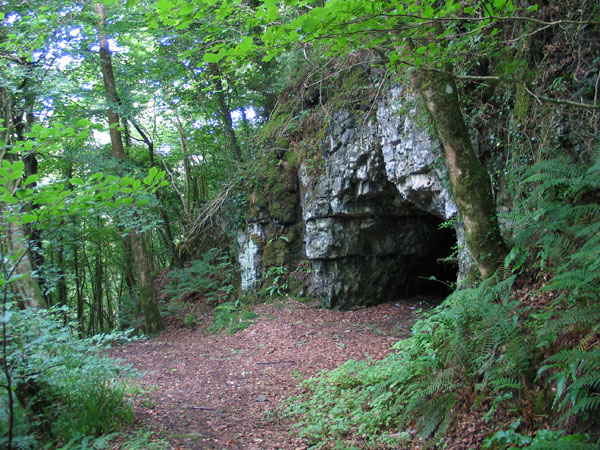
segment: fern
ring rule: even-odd
[[[545,362],[550,363],[542,367],[539,372],[540,375],[549,370],[554,372],[548,379],[548,383],[556,383],[555,396],[553,404],[559,411],[564,411],[558,422],[562,422],[569,418],[585,412],[592,412],[600,410],[600,348],[589,352],[576,349],[562,351],[550,357]]]
[[[415,408],[419,413],[420,436],[424,439],[429,438],[437,428],[444,425],[448,418],[448,414],[455,403],[456,399],[454,395],[450,393],[440,396],[429,402],[420,403]]]

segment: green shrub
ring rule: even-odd
[[[65,310],[18,310],[9,304],[7,326],[7,345],[6,360],[14,390],[16,405],[14,417],[17,425],[14,429],[15,445],[19,448],[40,448],[45,441],[50,447],[75,448],[80,444],[102,436],[107,439],[110,434],[132,421],[131,406],[126,402],[123,388],[117,379],[134,374],[131,370],[100,354],[100,350],[112,341],[129,339],[126,334],[121,333],[80,340],[72,332],[73,328],[62,326],[56,319],[64,315]],[[8,416],[5,408],[0,408],[0,447],[7,444]],[[4,405],[8,405],[8,392],[3,389],[0,399]],[[0,377],[0,385],[6,385],[6,376],[4,372]]]
[[[268,295],[269,297],[278,296],[283,296],[288,291],[289,285],[287,278],[288,276],[288,269],[284,266],[272,266],[263,275],[263,287],[262,291],[263,295]]]
[[[169,282],[162,290],[163,294],[172,301],[184,300],[194,295],[204,296],[210,300],[216,300],[223,297],[227,297],[233,290],[233,265],[228,255],[219,255],[218,249],[211,249],[203,255],[201,259],[192,261],[189,266],[185,268],[172,270],[168,275]]]
[[[228,334],[233,334],[248,327],[254,323],[253,319],[258,316],[244,304],[243,299],[236,299],[238,300],[222,303],[215,308],[215,315],[213,325],[209,327],[209,331],[215,333],[226,330]]]
[[[196,315],[192,313],[188,313],[184,318],[183,322],[185,327],[192,328],[198,325],[198,319]]]

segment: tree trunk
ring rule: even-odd
[[[224,87],[221,79],[222,75],[217,65],[215,64],[209,64],[209,72],[215,87],[215,96],[217,101],[218,111],[222,124],[223,131],[227,142],[236,162],[242,162],[242,152],[233,126],[233,122],[231,116],[231,112],[225,96]]]
[[[57,265],[59,272],[59,278],[57,282],[55,301],[54,303],[60,306],[64,306],[68,304],[68,297],[67,278],[66,280],[67,272],[65,266],[64,249],[63,245],[59,244],[57,251]],[[65,321],[67,320],[65,316]]]
[[[19,259],[13,262],[17,264],[13,274],[19,278],[11,285],[17,297],[20,307],[32,307],[36,308],[45,307],[46,303],[37,280],[31,276],[34,267],[32,263],[29,243],[23,225],[7,220],[10,213],[3,207],[0,211],[0,219],[3,223],[6,233],[4,237],[9,254]],[[0,87],[0,118],[3,119],[1,125],[4,129],[2,139],[0,143],[0,159],[14,160],[15,155],[7,153],[10,145],[14,142],[16,129],[15,120],[12,108],[13,99],[6,88]],[[5,186],[10,192],[15,192],[16,184]],[[21,180],[16,180],[12,183],[19,183]],[[2,264],[10,264],[7,260]]]
[[[421,69],[415,71],[412,78],[414,84],[432,118],[438,136],[443,148],[445,162],[454,197],[465,229],[467,246],[476,263],[481,276],[484,279],[492,275],[502,262],[507,250],[500,232],[488,173],[475,154],[459,104],[455,80],[450,74],[452,69],[447,67],[444,72],[440,71]]]
[[[104,272],[102,256],[102,242],[100,238],[96,243],[96,252],[94,266],[93,296],[93,302],[92,309],[95,309],[97,313],[98,329],[101,333],[103,330],[103,290]]]
[[[84,301],[82,289],[82,285],[79,272],[79,268],[78,251],[79,253],[78,245],[75,243],[73,247],[74,261],[75,282],[75,286],[77,301],[77,319],[79,335],[80,338],[83,338],[85,329],[84,324]]]
[[[130,240],[136,267],[136,271],[141,301],[141,305],[147,329],[146,331],[152,334],[161,331],[164,327],[157,304],[156,297],[156,293],[154,287],[151,266],[151,261],[146,246],[144,235],[137,233],[134,229],[130,233]]]
[[[27,307],[40,308],[47,306],[37,281],[31,275],[33,269],[29,255],[27,243],[21,226],[6,220],[7,232],[8,250],[10,254],[20,258],[16,262],[16,267],[14,271],[14,276],[19,279],[12,285],[18,300],[19,306],[23,308]]]
[[[98,16],[98,33],[100,44],[100,50],[99,52],[103,79],[108,106],[107,116],[108,115],[109,128],[113,156],[120,159],[125,159],[124,147],[120,128],[120,119],[114,108],[119,102],[111,59],[107,36],[105,31],[106,19],[106,13],[104,4],[98,1],[95,5],[95,10]]]
[[[138,277],[137,284],[140,295],[147,333],[156,334],[164,328],[158,307],[151,271],[151,261],[148,256],[143,234],[138,234],[135,230],[131,230],[129,234],[130,242]],[[98,2],[94,6],[98,17],[98,33],[100,44],[100,51],[101,65],[106,96],[109,107],[108,114],[113,157],[123,160],[125,155],[122,137],[119,129],[120,121],[118,114],[114,111],[113,106],[119,104],[119,102],[106,32],[105,33],[106,15],[104,3]]]

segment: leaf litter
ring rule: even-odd
[[[207,333],[206,329],[211,323],[211,315],[206,313],[199,317],[199,325],[193,329],[172,326],[155,339],[130,343],[110,350],[110,355],[132,365],[143,374],[139,382],[143,393],[134,399],[134,413],[137,421],[147,426],[171,443],[171,449],[220,449],[260,450],[265,449],[300,450],[308,448],[307,442],[290,432],[291,424],[274,413],[283,400],[300,393],[299,382],[322,371],[332,369],[351,359],[381,359],[388,354],[393,344],[409,335],[419,309],[427,309],[436,302],[429,298],[418,297],[351,311],[316,309],[289,298],[278,303],[257,305],[255,323],[233,335]]]

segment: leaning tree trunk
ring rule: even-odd
[[[438,136],[442,144],[446,166],[454,197],[465,229],[467,246],[474,259],[482,278],[490,277],[500,265],[506,253],[505,245],[499,229],[489,176],[485,168],[475,154],[459,104],[455,80],[451,73],[451,67],[443,71],[420,69],[415,71],[412,80],[432,118]]]
[[[226,98],[225,91],[222,80],[222,74],[217,64],[211,63],[209,66],[209,73],[212,77],[212,81],[215,87],[215,92],[214,92],[217,102],[218,110],[218,114],[221,120],[223,131],[231,153],[236,162],[242,162],[242,151],[233,126],[233,122],[230,109]]]
[[[0,210],[0,228],[4,228],[4,235],[0,238],[5,242],[0,242],[0,245],[5,245],[9,253],[18,259],[12,262],[16,265],[14,269],[14,281],[11,286],[15,293],[20,307],[29,307],[40,308],[46,306],[45,300],[37,280],[32,277],[33,267],[30,251],[30,242],[26,237],[26,233],[23,225],[9,220],[10,210],[3,206]],[[13,99],[6,88],[0,86],[0,125],[3,129],[0,135],[0,160],[14,160],[15,155],[8,153],[8,150],[15,139],[14,113],[12,109]],[[14,180],[4,187],[11,192],[15,192],[20,180]],[[7,265],[10,261],[6,260],[1,263]]]
[[[14,292],[17,296],[17,302],[21,308],[41,308],[46,307],[46,303],[39,285],[36,280],[32,277],[33,267],[29,254],[29,250],[22,226],[6,219],[6,233],[7,247],[10,254],[18,257],[15,262],[14,275],[15,281],[12,285]],[[1,214],[7,214],[5,210]]]
[[[138,290],[140,294],[142,310],[146,326],[146,331],[152,334],[159,333],[164,327],[157,302],[156,293],[151,275],[151,259],[147,253],[144,234],[138,234],[134,229],[128,233],[136,269]],[[123,140],[119,129],[120,119],[113,107],[119,103],[114,74],[105,28],[106,20],[105,8],[103,3],[97,1],[95,8],[98,18],[98,32],[100,44],[100,53],[101,65],[106,97],[109,106],[108,113],[109,124],[111,125],[110,133],[113,156],[119,159],[125,159]]]

